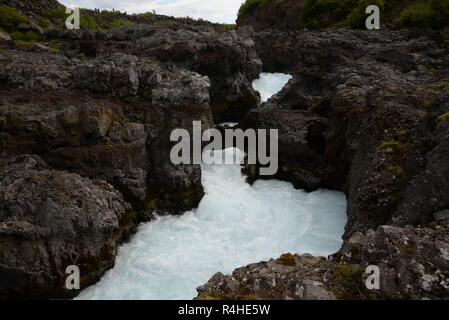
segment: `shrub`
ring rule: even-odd
[[[49,19],[60,20],[64,20],[70,15],[65,13],[65,8],[63,7],[58,7],[60,8],[49,9],[43,10],[41,14],[42,14],[42,16]]]
[[[104,31],[100,26],[97,21],[94,17],[89,15],[83,14],[83,12],[81,12],[80,15],[80,27],[83,29],[89,29],[95,32],[104,32]]]
[[[365,28],[365,22],[368,15],[364,12],[369,5],[378,5],[382,13],[381,18],[382,23],[389,23],[393,22],[393,27],[398,28],[417,28],[428,27],[449,32],[449,0],[419,0],[403,1],[381,0],[305,0],[303,7],[303,18],[305,26],[310,29],[315,29],[329,27],[338,27],[349,26],[353,28]]]
[[[44,29],[44,30],[48,30],[50,26],[50,22],[47,18],[39,17],[36,21],[38,25]]]
[[[239,7],[238,17],[240,17],[252,11],[258,7],[267,3],[272,0],[247,0]]]
[[[1,5],[0,8],[0,28],[1,28],[9,32],[14,31],[19,24],[28,22],[28,19],[17,12],[16,9],[5,5]]]
[[[379,8],[381,13],[383,13],[385,8],[383,0],[361,0],[357,6],[357,7],[353,9],[347,18],[347,24],[352,28],[365,28],[365,22],[368,16],[366,12],[366,8],[370,5],[377,5]],[[382,19],[382,14],[381,17]]]
[[[388,153],[399,152],[403,152],[406,148],[405,144],[401,142],[397,141],[385,141],[380,145],[380,149],[385,149]]]
[[[231,31],[236,29],[236,25],[234,24],[223,24],[222,26],[224,31],[227,32],[227,31]]]
[[[303,7],[303,19],[306,27],[310,29],[316,29],[329,26],[340,21],[344,21],[353,8],[358,4],[358,0],[306,0]]]
[[[414,3],[403,10],[398,18],[393,23],[394,28],[420,28],[429,27],[435,29],[443,29],[449,25],[449,1],[445,0],[422,0]]]
[[[147,13],[143,13],[133,14],[133,16],[135,16],[145,18],[150,18],[154,16],[154,14],[149,12],[145,12]]]

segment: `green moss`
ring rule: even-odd
[[[380,145],[380,149],[384,149],[388,152],[390,153],[393,152],[403,152],[406,148],[405,144],[401,142],[397,141],[385,141]]]
[[[428,88],[425,92],[430,95],[435,95],[439,93],[439,91],[435,89],[431,88],[429,90]]]
[[[306,0],[303,6],[303,10],[302,16],[305,26],[310,29],[315,29],[331,27],[335,28],[348,26],[354,28],[365,28],[365,22],[368,15],[365,11],[369,5],[377,5],[381,11],[381,22],[384,24],[391,24],[396,28],[419,28],[428,27],[440,30],[446,30],[449,34],[449,1],[445,0],[426,0],[404,1],[382,0]]]
[[[438,117],[439,122],[440,121],[449,120],[449,112],[447,113],[446,113]]]
[[[293,254],[289,253],[288,253],[280,256],[279,260],[282,265],[287,266],[296,266],[296,259]]]
[[[153,13],[147,12],[146,13],[134,14],[133,15],[133,16],[145,19],[146,18],[151,18],[155,15]]]
[[[302,16],[306,27],[310,29],[317,29],[325,27],[329,27],[330,25],[337,24],[342,21],[346,20],[349,13],[357,6],[358,0],[306,0],[303,7],[303,12]]]
[[[45,30],[47,30],[49,29],[51,24],[49,20],[49,19],[42,17],[40,17],[36,19],[37,24]]]
[[[25,23],[29,22],[27,18],[18,13],[16,9],[5,5],[1,5],[0,8],[0,28],[9,32],[16,30],[17,26],[21,23]]]
[[[334,283],[333,290],[334,293],[338,299],[343,300],[361,299],[363,296],[363,291],[365,290],[363,281],[362,280],[363,270],[355,266],[348,264],[341,263],[335,266],[334,271],[332,275],[332,282]]]
[[[67,10],[62,6],[61,7],[52,9],[46,9],[41,12],[42,16],[48,19],[59,20],[64,20],[71,14],[67,14],[65,11]]]
[[[95,32],[104,32],[103,28],[101,28],[98,22],[94,17],[87,14],[84,14],[83,10],[81,10],[80,19],[80,27],[83,29],[87,29],[91,30]]]
[[[442,29],[447,27],[449,23],[449,1],[445,0],[420,0],[414,2],[403,10],[398,18],[393,23],[394,27],[399,28],[421,28],[428,27],[436,29]]]
[[[271,1],[272,0],[246,0],[240,7],[238,13],[238,17],[242,17],[244,15],[249,13],[254,10],[258,7],[267,3]]]
[[[348,16],[347,19],[347,24],[352,28],[357,28],[362,29],[366,28],[365,23],[366,19],[370,15],[366,13],[366,8],[370,5],[377,5],[381,11],[381,15],[384,11],[384,1],[382,0],[360,0],[357,6],[351,12]]]
[[[62,45],[59,39],[53,39],[46,43],[46,44],[50,50],[52,50],[57,51],[62,49]]]
[[[199,297],[194,298],[194,300],[204,300],[202,301],[209,300],[223,300],[222,296],[219,292],[213,291],[207,291],[198,296]]]
[[[236,25],[234,24],[223,24],[222,26],[224,31],[227,32],[227,31],[231,31],[236,29]]]
[[[39,35],[32,31],[23,32],[15,31],[10,34],[11,38],[16,41],[21,41],[29,43],[33,43],[39,41]]]
[[[106,23],[106,27],[112,29],[117,28],[128,25],[132,25],[135,23],[127,19],[117,19],[110,22]]]
[[[161,20],[154,23],[158,25],[165,24],[173,24],[177,22],[176,20],[170,19],[164,19],[166,20]]]
[[[403,168],[396,166],[389,166],[388,165],[387,170],[393,173],[397,176],[401,177],[406,176],[406,172]]]

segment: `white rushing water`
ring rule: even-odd
[[[237,267],[279,256],[285,252],[308,253],[316,255],[328,255],[339,249],[346,219],[346,200],[343,193],[323,190],[308,194],[300,190],[295,190],[290,183],[273,180],[269,181],[258,181],[252,186],[245,183],[239,165],[203,165],[203,183],[206,193],[197,210],[180,217],[162,217],[153,222],[141,225],[131,242],[122,246],[119,250],[115,267],[106,274],[99,283],[83,291],[78,298],[85,299],[192,299],[196,294],[196,287],[206,282],[216,272],[230,273]],[[236,149],[226,149],[225,154],[228,158],[236,151],[241,158],[242,152]]]
[[[253,86],[255,90],[259,91],[261,98],[261,102],[266,102],[270,97],[279,92],[292,77],[292,76],[288,74],[276,73],[262,73],[259,78],[253,81]]]
[[[141,225],[130,243],[124,244],[119,250],[115,267],[106,273],[99,283],[86,289],[79,295],[78,299],[192,299],[196,294],[196,287],[205,283],[215,272],[230,273],[236,268],[252,263],[279,257],[282,253],[310,253],[316,255],[327,255],[337,251],[340,247],[346,221],[346,199],[343,193],[323,190],[308,194],[300,190],[295,190],[290,183],[275,180],[265,181],[257,181],[252,187],[245,182],[240,165],[202,165],[202,181],[206,193],[197,210],[186,213],[182,216],[161,217],[152,222]],[[279,91],[288,80],[287,75],[275,76],[261,76],[259,89],[267,95],[272,95]],[[220,152],[215,151],[214,156],[233,157],[235,153],[241,159],[244,154],[238,149],[228,149]],[[270,88],[271,81],[276,84]]]

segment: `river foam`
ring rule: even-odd
[[[247,264],[278,257],[283,253],[310,253],[314,255],[328,255],[338,250],[342,242],[341,238],[346,222],[346,199],[344,193],[322,190],[308,194],[301,190],[295,190],[290,183],[274,180],[259,180],[252,186],[246,184],[239,165],[206,165],[202,164],[202,182],[206,193],[197,210],[186,213],[182,216],[159,217],[155,221],[140,225],[137,233],[129,243],[123,245],[119,250],[115,267],[106,273],[99,283],[86,289],[79,295],[78,299],[192,299],[196,294],[196,287],[205,283],[215,272],[230,273],[236,268]],[[283,74],[262,74],[260,78],[254,82],[254,89],[259,90],[264,101],[281,90],[291,76]],[[215,152],[214,157],[236,157],[242,160],[244,153],[237,149],[229,149]]]
[[[323,190],[308,194],[301,190],[295,190],[290,183],[275,180],[265,181],[257,181],[252,187],[245,182],[239,165],[202,165],[203,173],[202,180],[206,193],[198,209],[179,217],[160,217],[155,221],[141,225],[130,243],[124,244],[119,250],[115,267],[106,273],[99,283],[83,291],[78,298],[83,299],[192,299],[196,294],[196,287],[206,282],[216,272],[230,273],[236,268],[247,264],[278,257],[284,252],[307,253],[318,255],[328,255],[339,249],[346,219],[346,200],[343,193]],[[214,156],[237,156],[242,158],[243,153],[235,148],[217,152]]]

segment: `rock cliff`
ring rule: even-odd
[[[0,34],[0,298],[57,298],[74,296],[78,292],[65,290],[66,268],[71,265],[79,265],[81,274],[81,289],[98,281],[105,271],[113,266],[117,247],[134,232],[138,223],[153,218],[152,214],[179,214],[196,207],[204,194],[199,165],[174,165],[170,160],[170,151],[175,142],[170,142],[171,130],[180,128],[192,131],[192,121],[202,121],[203,128],[214,127],[214,121],[241,120],[249,109],[257,106],[260,98],[250,84],[261,72],[262,64],[256,53],[251,28],[225,32],[212,23],[181,19],[171,23],[159,23],[164,17],[152,14],[144,16],[119,14],[132,22],[117,28],[112,27],[101,31],[86,27],[73,32],[61,27],[60,6],[56,1],[45,1],[38,9],[33,2],[2,1],[2,10],[10,15],[0,23],[5,32]],[[82,12],[83,19],[97,15],[98,20],[117,13]],[[37,23],[51,12],[51,25],[44,29]],[[17,38],[35,33],[39,36],[26,41]]]
[[[311,191],[321,188],[337,189],[346,193],[348,200],[348,218],[342,250],[328,258],[292,255],[286,265],[283,259],[255,264],[236,270],[229,277],[218,273],[204,286],[198,288],[199,298],[240,299],[447,299],[449,294],[447,256],[447,209],[449,205],[446,198],[448,177],[446,155],[448,151],[449,73],[449,50],[447,36],[430,30],[370,31],[343,29],[313,31],[301,30],[286,30],[281,26],[263,26],[255,19],[272,5],[289,3],[280,1],[269,1],[238,20],[242,24],[253,24],[258,31],[255,36],[257,52],[263,63],[263,71],[291,73],[293,77],[280,93],[250,112],[240,124],[241,128],[279,128],[279,172],[273,177],[259,177],[257,165],[246,165],[249,183],[262,178],[276,178],[290,181],[297,187]],[[371,264],[380,267],[381,290],[367,290],[364,283],[365,269]]]

